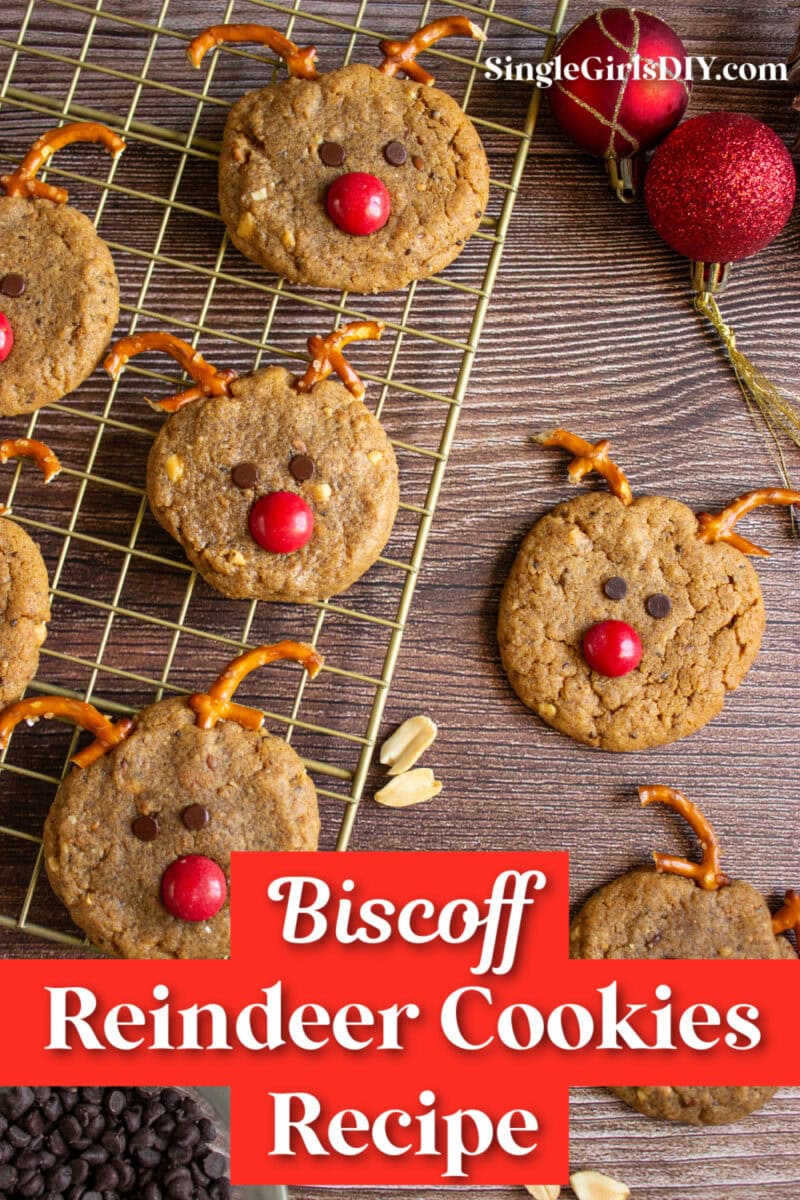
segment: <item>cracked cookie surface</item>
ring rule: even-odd
[[[191,403],[170,418],[159,432],[148,459],[147,491],[153,513],[165,529],[181,543],[189,559],[212,587],[230,597],[295,602],[323,599],[345,590],[373,564],[389,538],[399,502],[398,474],[394,451],[379,421],[339,383],[330,379],[315,385],[309,394],[296,391],[295,377],[283,368],[273,366],[232,382],[231,394]],[[258,496],[281,490],[296,492],[309,504],[315,517],[312,538],[300,549],[287,554],[267,552],[255,542],[249,530],[249,512]],[[243,463],[253,467],[256,478],[251,487],[236,486],[231,473]],[[289,468],[297,454],[310,461],[311,475],[298,481]]]
[[[161,883],[165,870],[181,855],[199,854],[212,858],[228,877],[232,851],[316,850],[319,822],[315,789],[294,749],[265,730],[252,731],[224,719],[211,730],[201,730],[183,698],[159,702],[140,713],[130,737],[86,769],[73,769],[60,786],[44,827],[44,857],[50,883],[76,923],[99,949],[127,957],[224,958],[229,952],[229,899],[213,919],[185,922],[171,916],[161,901]],[[151,840],[140,840],[132,831],[133,821],[142,816],[156,817],[158,832]],[[210,817],[203,828],[188,828],[181,818],[183,809],[195,805],[205,809]]]
[[[367,64],[354,64],[311,81],[293,78],[246,95],[233,106],[226,125],[220,163],[220,210],[233,242],[242,253],[292,282],[366,293],[396,289],[445,269],[478,227],[488,199],[489,173],[485,153],[476,129],[453,98],[433,87],[388,77]],[[383,229],[357,238],[340,230],[327,215],[324,196],[329,185],[344,172],[366,172],[379,178],[390,192],[391,214]],[[322,143],[335,143],[345,154],[342,165],[326,166],[319,154]],[[407,153],[400,166],[388,162],[383,149],[398,142]]]
[[[10,321],[15,341],[8,358],[0,366],[0,415],[7,416],[31,412],[70,393],[93,372],[109,342],[119,313],[119,287],[111,255],[89,219],[75,208],[45,199],[7,196],[0,198],[0,278],[18,274],[25,284],[21,295],[0,295],[0,306]]]
[[[168,419],[152,446],[148,463],[148,498],[157,521],[183,546],[188,558],[211,587],[232,598],[302,602],[325,599],[350,587],[375,561],[389,538],[399,502],[396,455],[379,421],[335,379],[316,384],[310,393],[295,390],[296,378],[282,367],[267,367],[230,385],[231,396],[219,396],[187,405]],[[295,491],[312,507],[314,530],[306,545],[288,554],[269,553],[256,543],[249,532],[248,518],[255,499],[273,491]],[[256,479],[250,487],[237,486],[230,475],[241,462],[253,467]],[[307,479],[296,480],[289,467],[296,454],[307,458],[313,469]]]
[[[16,700],[37,672],[40,648],[46,637],[46,627],[50,617],[49,588],[47,573],[40,551],[28,534],[12,520],[0,517],[0,707]]]
[[[640,497],[627,508],[606,492],[589,492],[556,507],[535,524],[523,542],[504,588],[500,606],[498,632],[502,660],[511,683],[523,702],[551,725],[586,745],[617,751],[634,751],[671,742],[699,730],[721,710],[726,694],[740,684],[757,655],[764,627],[764,605],[756,572],[744,554],[723,542],[708,544],[698,541],[696,515],[681,502],[657,496]],[[590,670],[581,651],[582,636],[591,625],[610,618],[626,622],[637,631],[644,649],[639,667],[613,679]],[[651,617],[646,601],[665,595],[672,605],[666,616]],[[621,578],[628,589],[621,599],[609,599],[603,588],[607,580]]]
[[[736,881],[715,891],[702,890],[692,880],[642,867],[622,875],[592,894],[572,922],[570,932],[570,957],[588,959],[771,959],[796,957],[787,938],[772,934],[771,914],[763,897],[746,882]],[[770,1087],[614,1087],[613,1092],[642,1114],[690,1124],[711,1125],[734,1121],[762,1106],[777,1090]]]

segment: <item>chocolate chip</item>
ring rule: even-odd
[[[256,465],[251,462],[245,462],[237,465],[232,469],[231,476],[234,485],[242,490],[246,490],[254,487],[258,481],[258,470]]]
[[[407,151],[404,145],[397,141],[390,141],[385,146],[383,150],[384,156],[389,165],[400,166],[406,162],[407,156]]]
[[[189,830],[193,831],[197,831],[205,827],[210,822],[210,814],[207,808],[200,804],[193,804],[184,808],[181,813],[181,818],[185,827]]]
[[[319,156],[324,165],[332,167],[337,167],[343,164],[346,156],[344,147],[336,142],[324,141],[319,148]]]
[[[672,606],[670,598],[663,594],[653,594],[646,599],[645,606],[647,613],[655,619],[662,619],[668,616],[671,611]]]
[[[292,457],[289,464],[289,472],[296,481],[301,482],[308,480],[314,474],[314,461],[306,455],[298,454]]]
[[[603,590],[606,597],[612,600],[620,600],[624,598],[627,593],[627,585],[624,579],[620,577],[611,577],[604,581]]]
[[[0,279],[0,293],[9,297],[17,297],[23,294],[25,287],[25,280],[21,275],[14,273],[8,273]]]
[[[135,837],[144,842],[150,842],[154,840],[158,837],[160,831],[158,822],[156,818],[148,815],[141,815],[132,822],[132,831]]]

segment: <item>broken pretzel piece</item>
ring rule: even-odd
[[[378,69],[383,74],[390,76],[402,73],[419,83],[430,86],[435,82],[433,75],[416,63],[416,56],[443,38],[450,36],[459,36],[470,37],[481,42],[486,41],[486,35],[475,23],[464,16],[457,15],[433,21],[420,28],[407,40],[383,40],[378,44],[384,58]]]
[[[605,439],[593,444],[567,430],[558,428],[537,435],[534,440],[547,447],[559,447],[566,450],[574,456],[568,467],[568,475],[573,482],[579,482],[589,473],[596,472],[605,478],[612,493],[626,506],[630,506],[634,500],[627,478],[620,468],[609,457],[610,442]]]
[[[336,372],[346,387],[356,399],[361,399],[365,393],[365,386],[342,352],[344,348],[352,342],[366,340],[379,340],[386,326],[380,321],[355,321],[338,328],[324,338],[318,335],[311,336],[307,343],[311,361],[304,376],[296,383],[297,391],[303,393],[310,392],[316,384],[325,380],[332,372]]]
[[[638,792],[643,808],[655,802],[664,803],[684,817],[698,838],[702,851],[702,861],[697,863],[682,857],[667,855],[655,852],[653,856],[657,870],[663,873],[670,873],[693,879],[705,890],[714,891],[730,882],[729,878],[720,868],[721,849],[713,827],[696,806],[679,790],[664,786],[639,787]]]

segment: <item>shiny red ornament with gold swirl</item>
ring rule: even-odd
[[[633,200],[643,152],[655,145],[678,124],[686,108],[692,84],[685,78],[687,50],[672,28],[653,14],[631,8],[617,7],[597,11],[569,30],[554,52],[556,75],[548,94],[552,113],[561,130],[583,151],[606,160],[611,185],[621,200]],[[574,80],[568,74],[577,67],[582,71]]]

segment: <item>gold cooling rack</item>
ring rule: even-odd
[[[433,54],[438,85],[459,96],[484,137],[492,170],[491,200],[482,227],[446,274],[388,296],[366,298],[291,288],[250,264],[230,248],[216,209],[216,157],[227,108],[239,95],[272,79],[281,68],[266,54],[225,47],[195,74],[185,59],[185,45],[204,24],[236,20],[275,24],[297,41],[317,43],[321,71],[351,60],[377,63],[377,41],[454,11],[468,14],[488,33],[491,50],[531,62],[551,54],[568,2],[542,12],[543,24],[503,12],[494,0],[387,3],[383,0],[203,0],[93,0],[10,0],[0,15],[0,164],[6,170],[42,130],[63,120],[101,120],[124,134],[128,152],[113,164],[96,148],[72,147],[56,158],[49,174],[70,186],[70,202],[90,215],[114,254],[123,293],[119,333],[166,327],[191,340],[217,366],[251,370],[263,361],[303,359],[307,335],[356,317],[381,318],[388,328],[379,346],[355,348],[353,360],[399,455],[402,505],[385,557],[349,592],[335,601],[295,607],[221,600],[205,586],[149,515],[142,486],[148,444],[160,423],[141,398],[174,390],[177,380],[161,373],[165,360],[142,358],[114,385],[100,371],[63,403],[3,429],[48,440],[64,461],[63,474],[46,490],[30,470],[8,468],[14,518],[38,537],[51,575],[53,614],[33,693],[52,692],[85,699],[114,714],[133,712],[163,695],[195,690],[245,647],[287,636],[313,641],[326,655],[326,669],[308,688],[294,667],[265,671],[243,699],[267,709],[270,726],[281,728],[301,752],[319,787],[324,848],[346,849],[350,839],[519,185],[536,124],[540,93],[519,83],[500,88],[485,81],[481,60],[486,46],[447,40]],[[66,944],[82,944],[44,881],[40,836],[43,816],[78,736],[62,725],[42,725],[18,732],[4,760],[0,807],[0,926]],[[511,112],[508,123],[480,119],[491,94]]]

